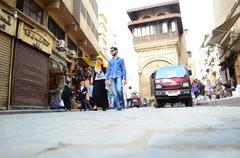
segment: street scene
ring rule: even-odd
[[[119,1],[99,0],[0,0],[0,157],[6,158],[55,157],[167,157],[185,157],[213,158],[218,157],[235,158],[240,157],[240,139],[238,135],[240,129],[240,0],[150,0],[123,0]]]
[[[1,157],[7,158],[18,157],[30,158],[31,157],[57,158],[62,157],[96,157],[100,158],[109,157],[155,157],[179,157],[183,158],[188,157],[205,158],[209,157],[214,158],[238,158],[240,154],[240,139],[238,135],[240,131],[240,108],[229,106],[211,106],[199,107],[188,107],[164,108],[157,109],[149,107],[141,108],[134,108],[121,111],[110,110],[106,112],[94,112],[88,111],[84,113],[76,112],[43,113],[35,114],[0,115],[0,123],[1,127],[0,134],[0,145]]]

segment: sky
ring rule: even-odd
[[[138,78],[137,59],[137,55],[134,49],[133,42],[133,38],[130,31],[127,26],[130,21],[126,11],[130,9],[156,4],[157,4],[171,0],[98,0],[99,10],[100,13],[104,13],[107,19],[108,23],[113,29],[117,36],[117,46],[119,50],[119,54],[118,55],[124,59],[127,71],[128,86],[132,86],[134,90],[138,91]],[[188,30],[188,38],[187,42],[189,49],[191,49],[195,61],[193,62],[198,63],[199,49],[203,41],[205,34],[209,34],[213,28],[213,20],[211,0],[180,0],[180,6],[184,30]],[[199,74],[199,70],[197,70],[197,77]]]

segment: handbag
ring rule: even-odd
[[[65,106],[63,100],[61,99],[60,103],[60,107],[64,107]]]

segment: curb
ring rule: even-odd
[[[47,109],[45,110],[34,110],[30,109],[32,110],[4,110],[0,111],[0,115],[4,115],[15,114],[25,114],[40,113],[44,113],[59,112],[64,112],[66,111],[62,109],[52,110]]]
[[[215,100],[209,101],[205,103],[201,103],[197,105],[212,106],[240,106],[240,96],[237,96],[233,97],[226,98]]]

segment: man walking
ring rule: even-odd
[[[114,101],[117,107],[117,110],[122,110],[120,109],[124,108],[123,89],[123,84],[124,86],[127,82],[126,77],[126,70],[124,61],[122,58],[118,57],[118,51],[117,47],[111,47],[110,50],[111,56],[112,54],[112,60],[111,58],[108,62],[108,66],[107,71],[105,75],[106,79],[106,84],[112,84],[111,85],[112,89],[114,98]],[[110,80],[110,83],[109,82]]]
[[[126,94],[127,104],[126,108],[132,107],[132,92],[133,94],[132,88],[130,85],[126,91]]]

